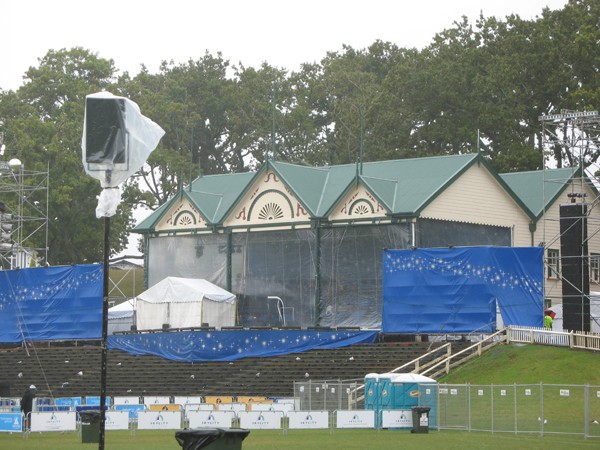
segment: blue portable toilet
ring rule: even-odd
[[[393,403],[393,387],[392,382],[396,375],[392,373],[385,373],[379,375],[379,384],[380,388],[379,393],[380,397],[379,402],[379,409],[392,409]]]
[[[409,373],[403,374],[395,374],[391,382],[391,389],[393,393],[390,409],[399,410],[410,410],[415,406],[425,406],[430,407],[429,416],[429,423],[430,427],[436,427],[437,405],[437,382],[433,379],[422,375]]]
[[[392,381],[396,375],[392,373],[384,373],[382,374],[372,373],[365,376],[365,409],[376,410],[387,409],[391,409],[393,398],[393,392]]]
[[[378,408],[379,402],[378,400],[379,396],[379,374],[375,373],[370,373],[365,376],[364,385],[364,410],[374,410]]]

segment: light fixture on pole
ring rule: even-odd
[[[96,211],[97,218],[104,217],[104,249],[103,264],[104,268],[102,314],[101,371],[99,450],[103,450],[105,437],[107,334],[108,312],[110,236],[110,217],[114,215],[121,201],[120,184],[142,167],[150,153],[155,149],[164,133],[163,129],[155,123],[142,115],[137,104],[126,98],[115,96],[107,91],[86,96],[86,102],[82,143],[83,165],[87,174],[99,180],[102,188]]]

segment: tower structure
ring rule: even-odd
[[[5,161],[0,155],[0,270],[34,267],[41,263],[47,263],[48,247],[48,197],[49,175],[47,171],[42,172],[38,171],[26,170],[22,162],[15,158]]]
[[[600,223],[594,223],[590,214],[593,209],[599,207],[597,198],[589,198],[586,192],[590,192],[588,184],[594,183],[594,176],[587,176],[586,171],[600,150],[600,116],[597,111],[580,111],[562,110],[559,114],[545,115],[539,118],[543,125],[543,149],[552,153],[559,165],[565,164],[573,168],[576,182],[570,184],[569,203],[560,205],[560,226],[547,228],[560,230],[558,236],[545,236],[544,243],[560,242],[560,265],[547,254],[546,264],[559,268],[557,275],[561,282],[563,313],[563,328],[569,330],[590,331],[590,268],[600,263],[600,256],[589,254],[589,240],[600,232]]]

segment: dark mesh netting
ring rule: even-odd
[[[382,249],[387,248],[403,249],[408,247],[410,235],[408,223],[395,225],[351,226],[336,228],[323,232],[321,243],[321,283],[320,326],[356,326],[376,328],[381,327],[382,313],[382,293],[381,289],[382,279]]]
[[[226,289],[227,283],[227,236],[213,234],[209,235],[172,236],[149,239],[148,264],[148,286],[152,286],[168,276],[187,278],[202,278]]]
[[[237,234],[233,234],[232,277],[232,290],[238,297],[238,311],[240,324],[248,326],[280,326],[285,325],[310,326],[315,324],[315,232],[311,230],[286,230]],[[267,297],[280,297],[276,299]]]
[[[483,245],[496,246],[511,246],[512,237],[511,234],[511,228],[507,227],[462,223],[429,219],[419,219],[417,223],[417,241],[416,246],[420,248],[429,248],[455,246],[479,246]]]

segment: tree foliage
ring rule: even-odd
[[[95,218],[96,197],[100,191],[99,184],[84,173],[81,154],[81,144],[85,96],[109,87],[115,71],[112,61],[102,59],[84,49],[75,48],[70,50],[49,51],[40,61],[39,67],[32,67],[26,72],[24,85],[15,92],[2,93],[0,104],[0,116],[4,121],[5,142],[8,158],[18,157],[25,165],[26,169],[43,172],[49,170],[49,192],[48,211],[49,217],[48,243],[50,250],[48,264],[67,264],[102,261],[103,252],[103,222]],[[126,243],[127,236],[125,230],[131,223],[131,206],[123,205],[119,213],[112,222],[111,247],[114,252],[120,251]],[[44,247],[46,242],[31,242],[25,244],[37,247]]]
[[[156,74],[144,69],[133,78],[126,74],[117,79],[114,63],[83,49],[51,51],[25,73],[25,84],[15,92],[0,92],[0,116],[7,147],[30,167],[43,170],[49,163],[51,174],[51,254],[50,263],[69,263],[100,259],[101,224],[94,217],[95,196],[100,186],[84,175],[79,151],[85,94],[105,89],[134,100],[142,111],[165,129],[166,134],[143,168],[123,186],[125,200],[116,221],[112,251],[122,250],[135,206],[156,209],[196,176],[253,170],[268,158],[310,165],[319,165],[463,153],[481,151],[500,172],[537,169],[548,159],[558,166],[580,163],[572,148],[561,144],[545,147],[541,115],[567,110],[597,110],[600,102],[600,4],[594,0],[572,0],[560,10],[545,9],[532,21],[513,15],[502,19],[482,16],[472,24],[464,16],[447,29],[440,31],[425,49],[404,48],[379,40],[363,50],[345,46],[338,52],[328,52],[319,63],[304,64],[295,73],[264,63],[258,68],[231,65],[219,52],[182,63],[164,62]],[[599,144],[587,146],[583,161],[587,166],[599,162]]]

